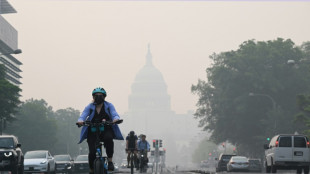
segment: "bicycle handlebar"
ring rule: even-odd
[[[99,123],[92,123],[91,121],[87,121],[83,122],[83,125],[81,125],[77,123],[75,124],[79,127],[84,126],[95,126],[108,125],[121,124],[123,121],[123,119],[119,119],[121,120],[117,120],[116,122],[110,121],[103,121]]]

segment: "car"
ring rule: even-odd
[[[297,173],[301,173],[303,169],[305,174],[309,174],[310,156],[309,157],[310,152],[310,148],[309,141],[308,137],[304,135],[286,134],[280,134],[275,136],[271,139],[269,144],[264,144],[265,152],[265,163],[266,173],[276,173],[278,169],[283,170],[297,170]]]
[[[237,171],[242,172],[240,171],[248,172],[249,170],[249,162],[247,157],[241,156],[232,156],[227,164],[227,172]]]
[[[74,161],[74,173],[88,173],[89,171],[88,155],[78,155],[76,159]]]
[[[221,153],[218,159],[215,159],[219,161],[218,162],[216,166],[216,172],[225,171],[227,171],[227,164],[231,158],[232,157],[237,155],[233,154],[227,154]]]
[[[36,150],[34,151],[27,151],[24,156],[24,173],[55,173],[55,162],[54,158],[50,153],[48,150]]]
[[[24,169],[23,165],[24,161],[24,156],[21,149],[21,145],[18,141],[17,137],[13,135],[1,135],[0,138],[0,157],[1,163],[0,171],[11,171],[12,174],[23,173],[23,169]]]
[[[56,168],[56,173],[69,173],[69,174],[73,173],[74,167],[74,161],[69,154],[61,154],[59,155],[54,155],[55,162]]]
[[[250,172],[261,173],[262,171],[262,164],[260,159],[249,159],[249,170]]]

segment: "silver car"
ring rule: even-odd
[[[241,171],[248,172],[249,170],[249,162],[248,158],[247,158],[243,156],[235,156],[231,157],[231,158],[227,164],[227,172],[237,171]]]
[[[24,173],[55,173],[55,161],[53,157],[48,150],[38,150],[36,151],[28,151],[24,156]]]

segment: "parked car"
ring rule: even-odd
[[[89,171],[88,155],[79,155],[74,161],[74,173],[88,173]]]
[[[54,156],[56,168],[56,173],[69,173],[67,174],[73,173],[74,167],[74,161],[69,154],[64,154],[62,155],[56,155]]]
[[[237,171],[241,172],[240,171],[248,172],[249,170],[249,162],[247,157],[241,156],[232,156],[228,163],[227,164],[227,172]]]
[[[25,153],[24,160],[24,173],[55,173],[55,161],[53,157],[48,150],[37,150],[35,151],[29,151]]]
[[[218,160],[218,162],[216,166],[216,172],[225,171],[227,171],[227,164],[231,158],[233,156],[237,156],[233,154],[222,154],[224,153],[220,154],[219,158],[215,160]]]
[[[265,150],[265,161],[266,173],[276,173],[278,169],[285,170],[297,170],[297,173],[301,173],[303,169],[305,174],[309,174],[310,157],[309,155],[310,151],[309,138],[304,135],[297,135],[281,134],[273,137],[270,142],[269,145],[265,144],[264,146]]]
[[[0,156],[1,164],[0,171],[11,171],[12,174],[23,173],[23,169],[24,157],[21,148],[21,144],[18,143],[18,138],[13,135],[3,135],[1,136],[0,137]]]
[[[262,164],[260,159],[249,159],[249,170],[250,172],[261,173],[262,171]]]

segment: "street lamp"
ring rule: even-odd
[[[22,50],[21,49],[17,49],[12,52],[6,53],[4,53],[0,54],[0,56],[5,55],[14,54],[18,54],[22,53]]]
[[[266,94],[261,94],[253,93],[249,93],[249,95],[250,97],[255,96],[260,96],[269,98],[271,101],[273,106],[273,110],[274,112],[278,112],[275,100],[270,96]],[[274,133],[276,133],[276,118],[274,118],[275,120]]]

